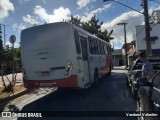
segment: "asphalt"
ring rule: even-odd
[[[60,89],[34,101],[24,106],[21,110],[23,112],[27,111],[31,112],[37,112],[37,111],[41,112],[50,111],[50,114],[55,114],[56,112],[60,112],[56,114],[66,114],[67,112],[70,114],[76,114],[75,110],[79,114],[83,111],[87,111],[92,112],[92,116],[80,117],[67,117],[41,118],[41,119],[48,120],[46,119],[53,120],[71,119],[78,120],[82,120],[80,119],[88,120],[93,119],[99,120],[103,119],[108,120],[137,120],[137,118],[135,117],[116,117],[119,110],[120,111],[136,111],[136,101],[134,100],[130,90],[126,85],[125,80],[126,76],[125,75],[126,70],[115,68],[117,69],[113,70],[111,76],[107,76],[99,81],[97,86],[93,86],[86,90],[68,89]],[[113,117],[106,117],[102,112],[106,112],[107,115],[107,111],[113,111],[112,116]],[[36,118],[17,118],[20,120],[29,119],[27,120],[33,119],[35,120]],[[103,114],[102,116],[98,115],[98,113],[102,114]],[[40,118],[37,118],[37,119],[39,120]],[[118,112],[113,112],[116,111]]]

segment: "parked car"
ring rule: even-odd
[[[137,103],[137,110],[138,110],[140,114],[141,113],[145,111],[146,112],[150,111],[148,112],[154,112],[152,113],[159,114],[160,116],[160,71],[158,71],[153,78],[151,83],[150,83],[146,80],[148,82],[146,82],[143,80],[138,80],[138,82],[137,83],[140,88],[139,89]],[[140,115],[139,120],[145,120],[147,119],[152,120],[159,120],[159,117],[148,117],[145,119],[143,116],[141,116]]]
[[[137,80],[141,78],[142,78],[142,67],[143,63],[138,59],[136,59],[129,68],[127,73],[126,74],[127,77],[126,82],[127,86],[130,86],[132,91],[132,93],[135,99],[136,97],[137,99],[138,88],[136,87],[137,83]],[[159,69],[160,71],[160,59],[158,58],[152,58],[148,59],[151,63],[153,67],[153,72],[156,73]]]

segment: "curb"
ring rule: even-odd
[[[2,112],[4,108],[4,106],[8,104],[9,102],[10,101],[21,96],[30,92],[35,89],[26,89],[26,90],[19,92],[14,95],[8,97],[2,98],[0,100],[0,112]]]

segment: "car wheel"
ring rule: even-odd
[[[110,65],[109,69],[110,69],[108,74],[111,75],[112,65]]]

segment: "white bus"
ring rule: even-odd
[[[23,74],[24,86],[28,88],[43,87],[72,87],[85,88],[89,87],[92,83],[96,83],[99,77],[108,73],[111,72],[112,64],[111,45],[97,37],[74,25],[66,22],[59,22],[57,23],[46,24],[29,28],[22,30],[21,35],[21,55]]]

